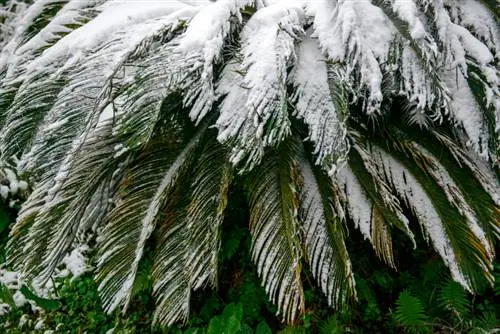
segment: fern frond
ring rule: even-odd
[[[440,291],[438,297],[439,304],[442,308],[451,312],[460,319],[464,319],[464,318],[469,312],[469,303],[466,292],[459,284],[453,281],[448,281],[443,287]]]
[[[409,332],[414,333],[421,333],[425,329],[426,321],[427,316],[421,302],[418,298],[413,296],[407,291],[400,292],[400,294],[396,302],[396,308],[394,316],[401,326],[407,328]]]

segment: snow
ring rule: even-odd
[[[27,302],[27,300],[25,296],[24,296],[22,292],[18,291],[16,291],[13,296],[14,304],[15,302],[16,307],[20,307],[24,306]]]
[[[45,326],[44,321],[45,320],[42,319],[38,320],[34,327],[34,329],[39,331],[43,329],[44,329]]]
[[[8,304],[4,303],[0,303],[0,316],[2,316],[8,314],[10,310],[10,306]]]
[[[5,200],[6,200],[10,192],[10,188],[9,187],[4,185],[0,185],[0,197]]]
[[[360,79],[363,86],[356,89],[359,96],[364,88],[368,89],[369,93],[367,97],[366,108],[368,113],[378,112],[382,97],[381,85],[383,80],[380,64],[385,63],[396,32],[392,24],[387,18],[380,8],[373,5],[369,0],[349,1],[340,1],[336,3],[327,0],[307,1],[306,11],[309,15],[314,17],[314,36],[318,38],[322,49],[333,62],[337,61],[348,64],[346,68],[347,74],[351,75],[355,69],[359,67]]]
[[[299,2],[293,1],[287,1],[273,4],[260,10],[253,15],[244,27],[241,35],[242,51],[242,61],[241,66],[235,62],[230,63],[224,71],[218,89],[219,94],[227,93],[220,108],[220,115],[216,123],[219,132],[218,139],[223,142],[236,138],[238,144],[232,149],[231,160],[235,165],[244,159],[246,165],[250,168],[260,161],[265,146],[274,146],[290,133],[290,123],[286,109],[286,76],[287,66],[295,57],[295,40],[303,33],[302,26],[305,16]],[[238,79],[236,71],[245,74]],[[236,78],[236,82],[230,82],[227,78]],[[272,130],[267,129],[270,123],[274,124]]]
[[[100,14],[88,23],[64,37],[56,44],[44,52],[41,57],[37,58],[31,62],[28,68],[28,72],[35,71],[40,68],[50,66],[53,60],[69,55],[73,56],[70,64],[74,64],[81,58],[83,50],[90,50],[94,46],[105,40],[115,32],[126,27],[134,26],[134,24],[140,23],[156,17],[160,17],[169,14],[173,11],[185,8],[185,4],[179,1],[155,1],[155,6],[145,6],[143,1],[139,2],[135,0],[111,0],[104,3],[100,8],[102,10]],[[92,39],[87,37],[92,35]]]
[[[241,22],[242,18],[239,10],[250,4],[253,1],[230,0],[220,0],[203,8],[192,19],[186,31],[180,40],[176,51],[186,56],[193,57],[193,54],[200,59],[191,70],[194,72],[199,68],[201,72],[200,81],[202,83],[200,88],[196,85],[190,86],[194,89],[187,89],[184,99],[184,105],[190,105],[190,116],[198,124],[211,108],[216,98],[213,85],[214,74],[213,73],[213,64],[219,60],[224,43],[230,32],[233,23],[231,21]]]
[[[87,264],[87,258],[84,254],[89,251],[89,247],[85,244],[74,249],[68,254],[63,258],[62,262],[65,266],[67,270],[71,273],[72,280],[80,276],[86,272],[90,269]]]
[[[21,288],[22,284],[22,279],[19,273],[2,269],[0,269],[0,283],[6,287],[10,289],[15,289],[17,290]]]
[[[23,314],[20,319],[19,321],[18,328],[22,328],[28,323],[29,319],[28,315],[27,314]]]

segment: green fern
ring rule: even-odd
[[[410,333],[420,333],[427,332],[426,321],[427,315],[426,317],[425,311],[419,298],[413,296],[406,290],[401,292],[396,302],[396,306],[397,305],[394,317],[396,321]]]
[[[469,313],[469,303],[466,292],[459,284],[455,282],[450,280],[446,284],[440,291],[438,297],[438,302],[441,307],[446,310],[452,312],[456,317],[462,318]]]
[[[320,330],[320,334],[341,334],[346,332],[345,327],[337,318],[336,316],[330,316],[321,327]]]

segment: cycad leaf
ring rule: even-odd
[[[285,143],[266,157],[258,171],[252,172],[247,179],[250,210],[250,229],[252,237],[252,257],[269,298],[278,306],[278,312],[284,320],[290,322],[298,316],[297,311],[304,312],[304,294],[300,276],[301,272],[302,248],[301,243],[298,216],[298,173],[296,163],[297,147],[298,143],[294,141]]]
[[[410,171],[406,169],[404,165],[384,151],[377,147],[372,147],[373,157],[377,160],[377,164],[382,170],[388,182],[397,194],[412,211],[422,226],[425,239],[430,238],[435,250],[438,252],[449,269],[453,278],[458,281],[464,282],[466,281],[460,268],[457,256],[453,248],[446,230],[441,220],[439,213],[436,209],[433,200],[432,195],[428,194],[423,187]]]
[[[344,241],[345,236],[341,219],[335,214],[333,199],[328,196],[334,196],[334,186],[329,178],[319,172],[314,173],[308,160],[303,157],[298,163],[301,180],[299,195],[300,208],[299,215],[304,231],[303,240],[307,257],[311,267],[313,275],[327,298],[329,304],[334,307],[340,307],[351,297],[355,296],[354,287],[355,283],[350,260]]]
[[[100,282],[99,290],[103,299],[104,308],[109,312],[115,309],[120,303],[125,302],[125,310],[131,300],[133,284],[146,243],[154,229],[161,215],[160,211],[177,181],[189,166],[204,130],[202,129],[184,142],[168,148],[167,143],[160,141],[156,147],[152,146],[145,153],[143,157],[139,157],[126,175],[118,192],[117,205],[110,213],[105,226],[99,237],[98,250],[97,278]]]
[[[189,313],[191,291],[209,284],[214,287],[217,282],[218,259],[220,244],[220,230],[227,201],[228,188],[231,180],[232,170],[228,160],[226,149],[215,141],[215,137],[211,134],[203,138],[206,142],[193,166],[194,173],[192,178],[178,185],[176,189],[167,200],[166,206],[163,210],[165,216],[158,228],[158,241],[156,246],[157,252],[153,266],[154,292],[157,306],[154,317],[154,322],[169,325],[177,321],[186,321]],[[186,183],[189,188],[185,189]]]
[[[479,225],[476,213],[470,205],[456,181],[450,174],[455,165],[449,165],[445,159],[441,161],[433,154],[413,140],[409,140],[407,135],[398,130],[391,129],[390,135],[385,140],[385,144],[396,157],[413,175],[432,201],[451,246],[454,251],[463,275],[453,275],[453,277],[466,288],[470,290],[479,286],[479,279],[483,277],[492,282],[492,260],[494,256],[494,251],[488,240],[485,230]],[[430,143],[436,147],[430,149],[440,153],[447,149],[435,141]],[[439,252],[451,261],[450,253],[443,250]],[[445,260],[452,270],[451,263]],[[488,207],[495,210],[491,203]],[[480,187],[480,183],[476,182],[476,187]],[[438,229],[437,233],[436,237],[440,234]],[[430,147],[428,142],[425,147]],[[494,220],[491,224],[497,224]]]
[[[309,129],[309,140],[313,141],[317,158],[316,162],[326,168],[329,173],[333,173],[336,169],[338,163],[345,159],[349,148],[349,144],[346,138],[347,132],[344,122],[343,110],[337,110],[336,105],[338,96],[332,96],[329,85],[328,70],[322,54],[316,41],[308,36],[298,45],[297,58],[297,64],[291,79],[297,89],[294,97],[296,105],[296,116],[303,119]]]
[[[243,59],[239,68],[234,66],[238,62],[233,62],[223,75],[231,76],[229,81],[222,78],[219,90],[227,94],[221,107],[221,113],[216,125],[220,130],[218,139],[223,142],[234,140],[231,160],[236,164],[242,162],[245,168],[251,169],[263,156],[265,147],[277,145],[290,133],[290,123],[287,110],[287,67],[295,55],[294,44],[298,34],[303,33],[301,25],[304,15],[299,3],[293,1],[271,4],[254,14],[242,30],[242,46],[241,55]],[[242,89],[247,90],[246,94],[241,94]],[[241,115],[234,115],[236,109]],[[232,78],[237,77],[236,85]]]
[[[114,159],[115,147],[117,143],[117,139],[111,135],[112,123],[109,119],[88,135],[80,153],[71,155],[74,160],[66,164],[62,170],[69,178],[61,178],[55,181],[50,179],[42,181],[24,204],[12,229],[8,247],[14,266],[22,268],[26,272],[37,275],[43,281],[48,278],[67,252],[81,226],[88,226],[88,219],[96,216],[88,215],[92,212],[86,209],[92,205],[94,210],[105,210],[95,200],[95,191],[102,190],[105,194],[111,184],[110,175],[110,169],[118,175],[118,163],[123,159]],[[17,252],[18,244],[23,244],[23,252]],[[28,233],[24,230],[30,225]],[[107,199],[101,199],[106,203]]]

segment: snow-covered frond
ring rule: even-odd
[[[292,84],[296,86],[295,98],[296,116],[304,120],[309,129],[309,138],[315,145],[316,164],[324,166],[331,175],[336,171],[338,164],[345,160],[349,147],[347,139],[347,131],[344,120],[346,116],[343,110],[337,110],[336,105],[341,104],[335,100],[343,97],[333,95],[330,89],[327,65],[316,41],[309,36],[298,45],[296,67],[291,78]],[[332,81],[332,85],[337,84]]]
[[[299,195],[300,210],[299,215],[304,231],[303,241],[305,246],[305,251],[313,274],[318,284],[326,296],[330,306],[335,307],[343,305],[349,298],[355,296],[355,285],[351,262],[344,241],[345,235],[341,219],[336,215],[333,202],[330,198],[333,189],[333,185],[327,176],[315,174],[308,161],[303,157],[298,163],[301,180]]]
[[[5,48],[0,56],[0,69],[7,67],[6,80],[15,82],[23,79],[19,77],[24,74],[26,70],[26,65],[45,50],[49,48],[56,43],[63,37],[75,29],[82,26],[98,14],[99,11],[94,8],[105,0],[79,1],[55,1],[51,0],[47,1],[41,0],[30,6],[28,11],[16,28],[16,33]],[[33,25],[41,25],[38,29],[34,29]],[[48,13],[57,12],[53,16]]]
[[[439,216],[440,221],[455,252],[459,267],[466,279],[460,282],[468,289],[476,289],[481,276],[491,281],[492,262],[495,256],[494,241],[498,236],[500,213],[498,206],[495,202],[499,193],[498,182],[492,171],[488,171],[486,167],[482,167],[473,161],[472,156],[455,144],[449,144],[451,139],[439,134],[421,132],[415,133],[392,130],[392,141],[385,141],[391,155],[399,161],[406,169],[405,175],[411,173],[428,196]],[[395,178],[391,183],[398,193],[406,184],[400,185],[395,184],[399,176],[386,175],[388,180]],[[379,159],[384,165],[389,164],[390,156],[385,154]],[[490,173],[494,180],[490,181],[480,180]],[[416,205],[415,201],[410,203],[405,200],[407,205],[411,208]],[[437,140],[433,139],[435,135]]]
[[[495,129],[496,133],[491,133],[489,130],[486,116],[482,109],[469,85],[467,78],[467,74],[458,69],[448,71],[444,77],[448,88],[449,88],[451,100],[449,106],[451,119],[456,122],[458,126],[462,127],[467,135],[468,139],[467,145],[482,157],[487,159],[490,152],[489,148],[490,136],[498,136],[499,130]],[[498,99],[498,95],[490,98]],[[498,86],[495,90],[498,92]]]
[[[7,31],[9,39],[3,41],[2,50],[0,57],[0,71],[4,76],[8,63],[13,61],[13,57],[17,48],[32,37],[33,33],[37,34],[39,30],[44,28],[51,20],[54,16],[54,12],[56,13],[70,0],[55,1],[57,0],[40,0],[29,6],[18,1],[10,1],[5,8],[2,8],[2,14],[4,14],[6,19],[2,24],[2,31]],[[17,10],[19,5],[25,6],[23,14],[13,18],[12,12]],[[8,19],[16,20],[9,25]],[[53,15],[46,15],[51,12]]]
[[[492,12],[480,2],[473,0],[446,0],[445,2],[446,6],[450,7],[450,16],[454,22],[466,28],[478,39],[485,43],[497,59],[500,59],[500,28],[498,24],[498,18],[495,18]]]
[[[347,64],[347,71],[349,75],[355,76],[359,75],[360,86],[356,90],[357,95],[362,96],[363,91],[368,90],[367,98],[365,102],[368,113],[378,112],[383,97],[381,88],[383,77],[381,66],[386,61],[395,36],[395,29],[381,9],[367,0],[355,1],[344,0],[333,2],[325,0],[311,1],[306,4],[308,14],[314,17],[314,30],[321,47],[328,56],[330,60]],[[353,73],[359,70],[359,74]]]
[[[220,60],[223,46],[231,31],[232,21],[236,23],[241,23],[242,18],[239,11],[253,2],[250,0],[219,0],[210,5],[203,8],[192,20],[179,43],[178,51],[185,57],[194,58],[193,65],[190,70],[193,72],[200,72],[199,77],[188,86],[184,98],[184,105],[190,106],[190,117],[198,123],[203,118],[211,108],[216,99],[214,88],[214,65]]]
[[[7,112],[7,118],[5,122],[5,131],[2,135],[2,143],[3,154],[9,156],[23,148],[28,144],[37,126],[41,122],[32,152],[27,156],[36,158],[38,147],[36,143],[45,142],[49,137],[60,136],[62,131],[67,143],[82,130],[82,119],[97,119],[99,110],[95,110],[96,101],[102,93],[107,91],[112,83],[110,76],[114,75],[145,40],[151,39],[160,33],[168,33],[179,20],[180,13],[175,11],[184,9],[185,5],[178,3],[174,3],[162,10],[168,14],[162,16],[161,10],[155,15],[151,9],[147,11],[134,11],[135,6],[130,4],[121,9],[125,13],[136,13],[138,21],[134,25],[134,20],[117,19],[106,22],[107,34],[95,34],[96,39],[84,42],[81,38],[94,29],[93,25],[98,24],[109,16],[109,10],[105,10],[86,25],[72,32],[46,51],[30,65],[32,69],[27,71],[26,80],[19,89],[13,104]],[[99,37],[104,44],[95,49],[95,43],[99,43]],[[68,54],[67,48],[75,49],[73,54]],[[51,90],[44,90],[43,86],[55,87]],[[177,15],[168,15],[172,9]],[[63,81],[66,85],[62,86]]]
[[[176,149],[172,148],[166,152],[165,147],[153,148],[147,154],[147,160],[140,160],[130,167],[130,171],[126,175],[118,192],[117,205],[110,213],[106,220],[104,229],[100,233],[98,246],[100,251],[98,255],[97,278],[100,282],[98,289],[102,297],[105,310],[111,312],[124,302],[125,308],[127,308],[132,296],[132,288],[147,241],[154,230],[161,216],[161,210],[176,185],[177,180],[184,174],[193,158],[203,132],[198,132],[183,145]]]
[[[21,261],[14,261],[23,266],[23,270],[37,275],[40,280],[47,279],[65,255],[72,243],[78,230],[93,223],[88,221],[95,215],[87,216],[91,213],[101,214],[106,208],[97,206],[94,198],[96,190],[102,190],[106,193],[112,182],[113,175],[119,174],[118,161],[113,160],[113,155],[117,140],[112,134],[112,125],[110,120],[88,135],[80,153],[72,156],[75,163],[71,165],[67,163],[60,171],[54,183],[51,177],[42,180],[35,187],[34,191],[23,206],[16,223],[12,230],[10,242],[15,244],[20,237],[23,241],[24,247],[27,252]],[[21,231],[27,223],[32,225],[28,234],[24,236]],[[40,240],[44,240],[45,246],[43,250],[38,249]],[[108,204],[106,198],[103,205]]]
[[[278,313],[284,320],[289,322],[304,311],[304,293],[301,278],[301,261],[303,257],[298,216],[298,177],[296,164],[297,142],[287,141],[281,145],[277,151],[270,152],[263,161],[258,170],[253,171],[248,177],[247,181],[250,212],[250,230],[252,237],[252,256],[266,292],[269,297],[278,307]]]
[[[447,170],[439,161],[437,157],[428,152],[422,147],[416,147],[423,156],[425,156],[431,165],[431,168],[428,168],[427,171],[444,192],[448,200],[467,221],[469,229],[483,246],[486,254],[491,263],[494,257],[494,250],[483,230],[478,223],[478,218],[473,210],[469,205],[464,195]]]
[[[381,214],[382,207],[374,205],[367,192],[363,187],[357,176],[348,164],[338,171],[334,178],[334,182],[338,187],[338,194],[347,214],[352,220],[356,228],[358,228],[365,239],[368,239],[373,246],[378,256],[384,259],[390,266],[395,267],[392,249],[392,240],[386,223],[384,218]]]
[[[390,232],[391,225],[401,225],[405,226],[407,222],[406,218],[400,213],[394,213],[391,208],[385,207],[384,202],[377,190],[373,180],[369,172],[361,166],[363,162],[359,160],[354,163],[343,167],[333,179],[338,188],[338,194],[340,201],[345,207],[345,211],[365,238],[369,240],[378,256],[382,259],[389,265],[395,269],[395,265],[392,248],[392,240]],[[407,234],[414,238],[406,229]]]
[[[41,0],[30,6],[28,11],[16,25],[15,29],[16,33],[5,47],[0,54],[0,76],[4,76],[0,86],[0,103],[2,111],[0,111],[0,125],[7,115],[8,109],[15,100],[17,105],[12,107],[15,109],[20,106],[30,122],[26,124],[24,131],[29,131],[35,125],[50,105],[49,101],[53,101],[62,83],[57,80],[47,80],[48,72],[43,69],[29,77],[25,77],[28,65],[45,50],[57,43],[64,36],[76,28],[81,26],[97,15],[98,11],[93,7],[104,1],[65,1]],[[41,86],[35,84],[34,89],[42,87],[53,87],[54,92],[49,90],[46,96],[28,89],[31,79],[40,80]],[[23,89],[16,100],[16,94],[21,85]],[[27,96],[36,97],[29,101],[23,98]],[[29,82],[23,85],[23,81]],[[24,105],[28,106],[25,110]]]
[[[242,75],[240,86],[231,82],[232,87],[218,87],[222,92],[228,92],[220,109],[220,116],[216,123],[220,132],[218,138],[222,143],[234,139],[234,149],[232,161],[236,164],[243,160],[246,167],[252,168],[262,157],[265,147],[278,145],[290,132],[290,122],[287,109],[287,68],[295,58],[295,40],[304,33],[302,27],[305,17],[300,4],[294,0],[273,4],[258,11],[251,17],[241,32],[241,54],[242,58],[241,67],[237,69]],[[241,89],[248,90],[242,100]],[[225,75],[233,75],[229,71],[225,71]],[[229,82],[223,78],[221,82]],[[235,115],[235,111],[241,115]]]
[[[493,171],[486,166],[480,160],[469,154],[452,140],[448,137],[437,132],[433,132],[433,135],[448,149],[455,159],[458,164],[463,164],[469,168],[473,174],[475,178],[497,206],[500,206],[500,184]]]
[[[334,179],[339,188],[339,194],[343,203],[345,203],[346,211],[355,224],[355,227],[359,229],[365,239],[372,240],[371,229],[371,221],[372,205],[367,195],[350,167],[346,165],[335,174]]]
[[[360,180],[364,179],[372,182],[362,182],[362,186],[365,190],[376,208],[377,212],[383,220],[378,220],[377,216],[372,214],[372,237],[375,230],[373,227],[375,222],[381,224],[382,221],[385,221],[388,226],[393,226],[402,230],[410,239],[415,247],[416,246],[413,234],[409,227],[409,222],[407,218],[403,213],[402,206],[399,199],[391,190],[382,173],[380,173],[376,160],[374,160],[369,150],[360,143],[353,144],[353,153],[360,158],[351,157],[351,163],[353,170],[357,175]]]
[[[485,29],[498,34],[498,23],[493,23],[494,19],[482,5],[482,10],[475,10],[470,1],[461,0],[452,5],[450,11],[441,0],[433,4],[437,33],[443,44],[444,49],[442,56],[446,70],[443,74],[448,88],[451,92],[451,101],[449,109],[451,119],[460,123],[464,128],[469,138],[469,144],[477,154],[487,159],[489,151],[488,145],[491,141],[490,137],[499,136],[498,125],[493,126],[493,131],[488,131],[485,112],[481,108],[493,107],[496,118],[495,123],[498,124],[498,116],[500,112],[500,93],[499,88],[500,84],[497,55],[492,54],[491,49],[497,54],[499,52],[490,45],[497,42],[490,38],[485,39]],[[482,23],[488,28],[467,24],[460,20],[462,14],[467,9],[472,16],[490,16]],[[485,93],[483,98],[479,99],[468,84],[469,75],[481,75],[482,88]],[[470,67],[474,68],[475,74]]]
[[[0,49],[4,49],[5,44],[9,42],[14,34],[15,34],[16,28],[23,17],[28,6],[24,1],[9,1],[4,7],[0,6]]]
[[[165,211],[167,216],[159,227],[160,241],[157,245],[157,255],[153,264],[154,293],[157,298],[157,306],[154,317],[156,322],[169,325],[180,320],[185,322],[189,313],[190,296],[191,292],[208,284],[212,287],[216,286],[218,266],[218,253],[220,246],[220,229],[228,199],[227,195],[232,173],[232,168],[229,163],[226,150],[210,136],[193,166],[195,172],[190,182],[189,192],[184,187],[180,187],[174,195],[169,197],[167,207]],[[174,217],[180,211],[179,217]]]
[[[415,177],[407,170],[403,164],[399,162],[389,154],[377,147],[372,147],[373,158],[377,160],[377,164],[398,196],[403,199],[405,204],[409,207],[421,225],[426,239],[430,239],[435,250],[442,258],[445,264],[449,267],[452,277],[463,286],[470,289],[470,286],[461,270],[457,252],[453,247],[442,222],[442,218],[434,205],[432,198],[426,191]]]

